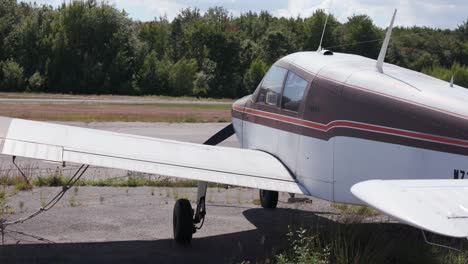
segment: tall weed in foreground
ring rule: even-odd
[[[406,225],[391,223],[366,223],[362,217],[346,215],[335,221],[326,221],[320,224],[315,223],[313,228],[290,228],[287,235],[288,241],[287,247],[278,255],[274,259],[276,263],[330,263],[343,264],[354,263],[358,264],[365,263],[377,264],[382,263],[386,264],[401,263],[438,263],[451,263],[455,264],[468,263],[468,241],[461,239],[454,239],[433,235],[427,235],[430,241],[460,249],[460,251],[451,250],[426,244],[422,237],[421,231]]]
[[[280,254],[276,256],[276,262],[280,264],[291,263],[309,263],[326,264],[330,263],[330,248],[327,246],[323,246],[317,236],[310,235],[308,231],[304,228],[300,228],[296,230],[290,230],[287,234],[288,241],[290,244],[290,248],[284,253]]]

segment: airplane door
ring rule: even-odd
[[[328,88],[331,84],[323,84],[321,78],[313,78],[308,89],[302,117],[306,123],[300,129],[300,140],[298,145],[297,172],[298,179],[309,191],[313,196],[324,199],[333,200],[334,182],[333,165],[334,138],[329,135],[327,130],[322,128],[332,120],[334,112],[334,100],[333,92]]]

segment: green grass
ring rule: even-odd
[[[17,118],[29,119],[33,119],[39,121],[59,121],[90,122],[153,122],[176,123],[200,123],[223,122],[229,122],[229,118],[221,117],[212,120],[192,114],[184,114],[177,116],[134,116],[115,114],[105,114],[97,113],[93,114],[71,113],[64,113],[57,116],[33,116],[31,117],[28,113],[24,116],[14,116]]]
[[[99,179],[82,179],[77,182],[76,186],[86,186],[109,187],[142,187],[146,186],[155,187],[198,187],[198,180],[174,180],[169,178],[155,179],[149,179],[145,177],[140,177],[130,176],[123,178]],[[52,175],[48,176],[35,178],[32,182],[33,186],[44,187],[49,187],[64,186],[69,180],[69,178],[62,175]],[[0,177],[0,179],[4,179],[3,183],[0,183],[0,185],[16,185],[19,178],[15,177]],[[226,186],[213,183],[209,183],[209,187],[224,187]],[[77,190],[75,187],[75,192],[79,192]]]
[[[131,99],[136,100],[140,99],[147,100],[157,100],[180,101],[205,101],[228,102],[233,102],[233,99],[225,98],[201,98],[186,96],[176,97],[172,96],[158,95],[146,95],[142,96],[122,95],[84,95],[62,94],[48,93],[18,92],[12,93],[4,92],[0,92],[0,98],[19,99],[78,99],[116,99],[120,100],[125,99]]]
[[[252,202],[252,204],[257,206],[261,205],[260,199],[254,199]]]
[[[345,213],[351,214],[355,214],[359,216],[368,217],[379,215],[379,212],[367,206],[361,205],[350,205],[339,203],[331,203],[332,207],[341,211]]]
[[[357,222],[344,224],[339,222],[326,222],[322,220],[317,226],[306,228],[301,227],[291,228],[287,235],[287,240],[280,251],[274,257],[274,263],[334,263],[338,264],[357,263],[370,263],[374,264],[385,263],[424,263],[433,264],[440,263],[455,264],[468,263],[468,242],[463,239],[453,239],[430,234],[429,240],[463,250],[459,252],[425,244],[420,231],[406,225],[382,223],[365,223]]]
[[[4,189],[0,190],[0,222],[1,222],[5,220],[5,215],[10,214],[14,214],[15,212],[14,208],[9,205],[8,206],[6,199],[11,195],[7,192],[6,188],[2,188]]]
[[[14,191],[18,192],[19,191],[25,190],[29,190],[33,187],[25,181],[23,177],[17,176],[0,176],[0,185],[9,186],[14,186]]]
[[[124,106],[148,106],[166,108],[183,108],[198,109],[202,109],[223,110],[231,110],[232,105],[228,104],[205,104],[199,103],[201,104],[187,103],[148,103],[126,104],[116,104],[112,103],[111,105]],[[109,103],[104,103],[100,105],[107,104]]]
[[[68,202],[71,207],[75,207],[79,205],[77,201],[76,201],[74,197],[73,197],[68,201],[70,202]]]

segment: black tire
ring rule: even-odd
[[[174,206],[173,217],[173,227],[174,239],[180,244],[188,244],[191,242],[194,231],[193,216],[193,211],[190,202],[186,199],[180,199],[176,201]]]
[[[273,209],[277,207],[278,199],[278,192],[276,191],[260,190],[260,201],[263,208],[269,209]]]

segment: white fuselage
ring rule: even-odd
[[[299,182],[309,191],[312,196],[331,201],[358,204],[362,203],[351,194],[350,189],[356,183],[372,179],[453,179],[453,169],[464,169],[460,164],[466,164],[466,156],[393,144],[348,137],[335,137],[328,140],[322,140],[296,134],[265,126],[252,123],[237,119],[232,119],[237,131],[242,132],[237,134],[243,148],[259,150],[273,154],[283,162],[291,171]],[[468,171],[468,164],[465,169]]]

